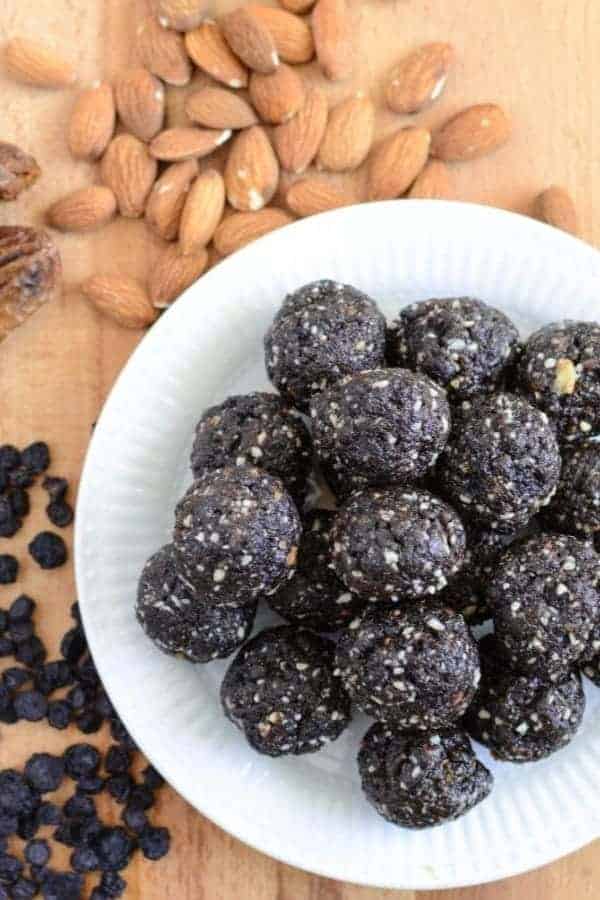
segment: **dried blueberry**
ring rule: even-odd
[[[68,484],[67,480],[61,477],[46,476],[42,482],[42,486],[48,493],[51,502],[62,502],[68,489]]]
[[[9,854],[0,854],[0,884],[9,885],[13,885],[21,875],[23,867],[21,861]]]
[[[28,841],[35,837],[38,830],[38,825],[35,813],[29,814],[20,816],[18,823],[17,834],[23,841]]]
[[[0,470],[7,472],[17,467],[21,464],[21,454],[17,448],[12,445],[2,445],[0,448]]]
[[[50,846],[46,840],[42,839],[30,840],[24,850],[25,859],[29,864],[37,866],[45,866],[49,861],[51,854]]]
[[[114,740],[126,748],[133,751],[137,749],[137,746],[119,717],[115,713],[115,715],[110,724],[111,734]]]
[[[18,821],[17,816],[11,813],[0,811],[0,839],[10,836],[16,833],[18,825]]]
[[[21,594],[12,603],[8,611],[8,618],[10,623],[19,623],[31,620],[36,605],[34,600],[25,594]]]
[[[7,614],[4,610],[0,609],[0,634],[4,633],[8,625],[8,618]]]
[[[33,443],[24,449],[21,454],[21,458],[22,464],[36,474],[40,474],[46,470],[50,463],[50,455],[48,445],[44,442],[39,441]]]
[[[111,774],[121,774],[127,772],[131,763],[130,755],[127,750],[117,745],[112,745],[106,754],[105,765],[106,770]]]
[[[66,696],[66,700],[72,709],[77,711],[83,709],[85,706],[87,701],[86,694],[82,687],[78,685],[69,690]]]
[[[36,803],[36,796],[20,773],[12,769],[8,769],[0,772],[0,810],[12,814],[17,815],[26,814],[34,811]]]
[[[44,900],[80,900],[84,884],[83,877],[76,873],[61,873],[48,870],[41,885],[41,889]]]
[[[12,509],[15,516],[21,519],[27,516],[30,511],[30,502],[27,490],[21,487],[13,487],[7,492],[7,497],[10,503]]]
[[[126,773],[121,773],[110,776],[106,782],[106,787],[110,795],[119,803],[123,804],[128,800],[134,783],[130,776]]]
[[[71,720],[71,706],[64,700],[51,701],[48,705],[47,719],[50,726],[59,730],[65,729],[69,724]]]
[[[81,743],[70,746],[65,752],[65,768],[68,775],[75,780],[76,780],[86,775],[93,774],[98,770],[101,760],[100,752],[90,744]]]
[[[39,666],[45,661],[47,653],[42,641],[35,635],[28,640],[18,644],[15,649],[15,659],[25,665],[31,667]]]
[[[104,719],[109,719],[114,713],[114,708],[108,696],[104,690],[100,690],[95,701],[95,711]]]
[[[87,794],[98,794],[103,790],[105,782],[103,778],[97,775],[90,774],[81,776],[77,781],[78,790]]]
[[[8,657],[12,655],[14,651],[14,647],[13,643],[9,638],[0,636],[0,658]]]
[[[164,785],[164,779],[156,769],[151,765],[149,765],[143,769],[142,774],[145,786],[151,790],[156,790]]]
[[[3,708],[0,708],[0,722],[9,725],[13,724],[17,722],[17,716],[12,698],[9,698],[9,701],[3,705]]]
[[[121,827],[103,827],[92,845],[97,854],[99,862],[99,866],[102,870],[117,871],[126,867],[134,847],[134,842],[126,830]]]
[[[105,872],[102,877],[99,888],[106,898],[110,898],[110,900],[118,900],[123,894],[127,885],[123,878],[116,872]]]
[[[0,554],[0,584],[11,584],[16,582],[18,574],[19,566],[18,560],[13,556],[9,554]]]
[[[46,695],[53,693],[56,690],[66,686],[72,682],[73,678],[71,669],[67,662],[63,660],[48,663],[41,667],[36,674],[35,680],[36,688]]]
[[[99,676],[92,658],[89,655],[80,665],[78,668],[78,673],[79,679],[83,684],[96,687],[100,682]]]
[[[128,805],[125,808],[122,814],[122,818],[125,825],[132,831],[136,833],[142,832],[148,825],[148,819],[145,813],[141,807]]]
[[[30,640],[33,636],[34,630],[32,622],[19,622],[10,625],[7,635],[16,645]]]
[[[79,731],[85,734],[89,734],[97,732],[101,727],[103,723],[103,719],[101,715],[92,709],[87,709],[76,719],[76,724]]]
[[[10,501],[8,497],[2,496],[0,499],[0,537],[10,538],[14,536],[21,526],[22,522],[20,518],[15,515]]]
[[[14,705],[18,718],[33,722],[39,721],[46,716],[48,707],[48,702],[45,696],[40,692],[36,690],[28,690],[17,694],[14,700]]]
[[[59,807],[54,803],[47,801],[42,803],[41,803],[36,813],[36,819],[39,826],[41,827],[49,825],[54,826],[58,825],[61,820],[61,812]]]
[[[72,523],[74,515],[72,507],[67,502],[52,502],[46,508],[46,513],[50,522],[57,527],[66,527]]]
[[[3,685],[9,690],[17,690],[29,681],[31,680],[31,674],[26,669],[19,667],[10,667],[3,672],[2,679]]]
[[[45,531],[39,533],[28,546],[29,553],[42,569],[52,569],[63,565],[67,559],[67,549],[63,539],[58,535],[51,532]]]
[[[65,804],[63,808],[64,814],[69,818],[88,818],[96,815],[96,809],[95,804],[92,798],[88,796],[79,793],[75,793]]]
[[[61,640],[60,651],[64,659],[72,665],[77,663],[87,648],[87,644],[84,633],[81,627],[76,627],[67,631]]]
[[[8,482],[12,487],[21,488],[29,488],[34,483],[35,475],[28,467],[22,465],[12,470],[8,474]]]
[[[96,870],[99,864],[98,858],[94,850],[89,847],[82,847],[74,850],[70,860],[71,866],[74,871],[83,874]]]
[[[11,896],[12,900],[30,900],[37,894],[37,886],[34,881],[26,878],[19,878],[17,882],[11,887]]]
[[[143,810],[149,809],[155,803],[154,795],[150,789],[141,785],[137,785],[132,789],[128,804],[134,806],[134,805]]]
[[[45,753],[36,753],[30,757],[25,766],[24,774],[28,782],[34,790],[41,794],[47,793],[57,790],[63,780],[64,774],[64,762],[62,758]]]
[[[170,846],[170,834],[167,828],[160,827],[148,826],[139,836],[139,845],[144,855],[147,859],[155,861],[162,858],[168,853]]]

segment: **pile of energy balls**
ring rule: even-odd
[[[173,541],[151,557],[141,574],[136,615],[148,635],[161,650],[201,664],[236,653],[220,689],[224,713],[257,752],[273,756],[313,753],[343,734],[354,707],[376,720],[363,739],[357,760],[366,797],[383,817],[400,826],[427,827],[457,818],[487,797],[493,777],[475,755],[469,737],[487,745],[496,758],[513,762],[538,761],[568,744],[581,723],[585,704],[581,673],[600,685],[600,555],[600,457],[600,327],[597,323],[568,321],[546,325],[521,344],[516,327],[503,313],[474,298],[434,299],[408,305],[388,327],[374,300],[351,286],[325,280],[306,285],[285,298],[265,338],[266,368],[278,392],[233,396],[206,411],[197,426],[191,461],[195,482],[177,506]],[[261,599],[287,622],[249,637]],[[315,469],[337,498],[335,511],[313,507]]]

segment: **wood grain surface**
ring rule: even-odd
[[[442,100],[419,119],[432,127],[469,102],[500,101],[514,116],[514,135],[509,145],[493,156],[455,169],[459,198],[527,212],[534,194],[552,182],[564,184],[576,198],[583,238],[600,246],[600,219],[594,220],[594,198],[600,194],[600,122],[597,85],[600,78],[600,5],[594,0],[503,0],[502,4],[467,0],[350,0],[354,17],[357,67],[354,83],[332,86],[331,97],[339,99],[360,86],[380,101],[382,74],[407,50],[428,40],[450,40],[456,45],[459,61]],[[76,289],[82,278],[95,271],[122,272],[144,277],[157,245],[140,222],[117,221],[98,235],[60,238],[66,285],[63,297],[9,337],[0,350],[0,442],[23,444],[42,437],[52,444],[54,473],[67,475],[76,486],[91,427],[116,376],[141,335],[121,330],[92,311]],[[155,817],[173,830],[173,853],[157,865],[137,859],[127,872],[129,900],[409,900],[413,893],[366,889],[321,879],[280,864],[244,846],[201,817],[170,789],[163,791]],[[75,61],[82,83],[113,74],[131,61],[142,0],[0,0],[0,42],[17,34],[44,39]],[[41,223],[48,204],[71,189],[98,178],[94,167],[69,160],[65,145],[65,128],[74,92],[47,92],[14,85],[0,73],[0,138],[15,141],[37,157],[45,173],[39,183],[15,204],[0,206],[0,223]],[[590,900],[600,895],[600,848],[598,843],[537,872],[487,886],[421,895],[428,900]],[[34,495],[34,513],[15,542],[23,563],[22,587],[39,601],[41,630],[53,653],[68,621],[68,607],[76,595],[72,567],[44,574],[27,561],[26,543],[44,521],[42,490]],[[61,734],[33,724],[1,729],[0,768],[21,764],[35,747],[56,751],[82,737],[75,730]],[[404,120],[381,111],[377,129],[383,134]],[[179,90],[170,107],[170,120],[178,120],[184,90]],[[15,591],[0,587],[0,607],[8,604]],[[218,0],[219,11],[233,5],[229,0]],[[105,745],[109,738],[102,732],[97,738]]]

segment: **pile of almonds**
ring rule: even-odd
[[[451,163],[467,161],[494,151],[508,140],[511,128],[507,113],[496,104],[479,104],[459,112],[433,134],[418,126],[402,127],[374,146],[376,109],[369,96],[354,93],[330,109],[321,86],[307,82],[300,67],[315,56],[325,80],[340,81],[351,76],[353,55],[352,29],[346,0],[317,0],[308,19],[314,0],[279,0],[284,8],[253,5],[238,8],[215,21],[205,17],[204,0],[151,0],[152,12],[138,24],[136,51],[139,65],[121,72],[113,83],[97,83],[77,96],[68,130],[68,147],[73,158],[99,162],[100,183],[82,188],[57,201],[48,211],[48,224],[63,232],[80,232],[105,226],[113,217],[144,218],[149,229],[165,241],[145,285],[124,276],[96,275],[82,285],[82,292],[102,311],[126,327],[143,328],[214,263],[257,238],[298,218],[365,200],[386,200],[400,197],[452,199]],[[450,44],[440,42],[424,45],[399,61],[387,78],[384,95],[390,111],[415,115],[442,95],[455,56]],[[14,78],[39,87],[66,88],[77,80],[73,68],[49,49],[18,37],[6,46],[6,64]],[[544,221],[574,233],[577,227],[573,203],[563,188],[551,187],[536,199],[535,214]],[[210,77],[210,82],[186,95],[187,126],[164,128],[168,89],[189,85],[196,67]],[[364,197],[333,182],[326,174],[351,172],[366,167]],[[271,204],[276,197],[284,197],[286,209]],[[0,191],[3,174],[0,156]]]

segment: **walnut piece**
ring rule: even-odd
[[[8,333],[21,324],[57,293],[60,286],[62,270],[60,256],[57,248],[45,231],[22,226],[0,227],[0,341],[4,340]]]
[[[38,178],[41,171],[35,159],[15,145],[0,141],[0,200],[9,201],[15,200],[22,191],[30,187]]]

